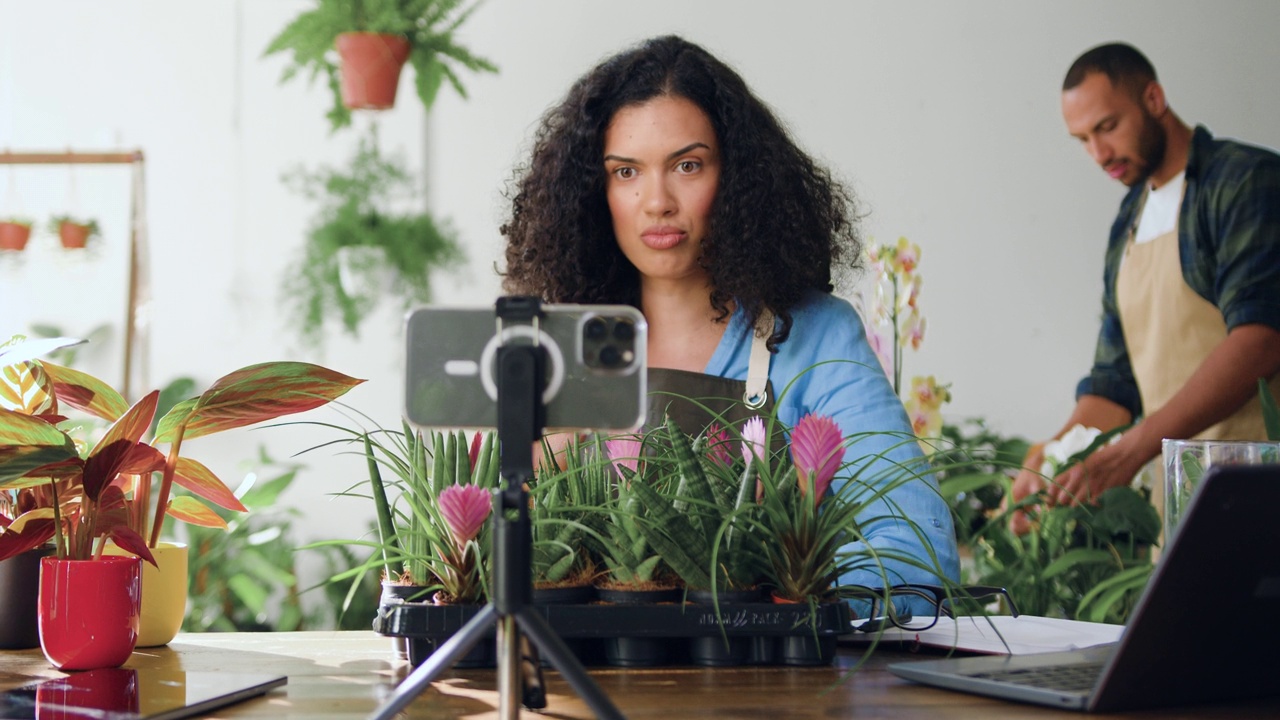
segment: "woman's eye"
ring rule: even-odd
[[[682,173],[690,173],[694,172],[700,168],[701,164],[700,162],[693,160],[686,160],[680,162],[677,166],[677,170]]]
[[[615,169],[613,173],[618,179],[625,180],[633,178],[635,175],[635,169],[633,168],[624,166]]]

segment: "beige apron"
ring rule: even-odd
[[[1145,243],[1135,243],[1132,230],[1116,280],[1117,303],[1125,340],[1145,413],[1149,413],[1164,406],[1183,386],[1214,348],[1226,338],[1227,331],[1221,311],[1187,285],[1182,272],[1176,229]],[[1266,435],[1259,399],[1255,396],[1234,414],[1196,435],[1202,439],[1263,440]],[[1154,462],[1152,501],[1163,522],[1164,508],[1164,487],[1161,462]],[[1280,387],[1279,376],[1270,380],[1273,393]]]

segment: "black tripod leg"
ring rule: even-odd
[[[526,606],[515,610],[516,621],[519,627],[548,657],[550,662],[568,682],[598,718],[606,720],[625,720],[625,716],[615,707],[605,693],[599,688],[560,637],[532,607]]]
[[[390,720],[409,705],[415,698],[428,688],[429,684],[475,646],[493,625],[496,618],[496,611],[491,605],[487,605],[475,616],[434,652],[428,659],[401,682],[390,699],[371,716],[369,720]]]

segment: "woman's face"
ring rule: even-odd
[[[645,280],[694,281],[705,284],[708,275],[698,264],[702,242],[709,232],[710,216],[718,185],[721,161],[717,139],[709,118],[697,105],[682,97],[662,96],[638,105],[624,107],[615,114],[605,133],[604,161],[607,174],[607,196],[617,243]]]

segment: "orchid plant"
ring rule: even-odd
[[[157,412],[159,391],[152,391],[131,406],[114,389],[88,374],[37,359],[20,359],[12,352],[5,357],[0,392],[0,489],[28,491],[28,510],[9,521],[0,537],[0,559],[54,539],[58,557],[83,560],[100,558],[107,538],[131,553],[152,561],[150,549],[158,543],[165,516],[207,527],[225,527],[225,521],[196,497],[230,510],[245,511],[231,490],[206,466],[179,453],[185,440],[319,407],[363,382],[315,365],[293,362],[265,363],[244,368],[221,378],[201,395],[178,403],[160,419],[151,442],[143,441]],[[91,445],[78,442],[71,435],[75,422],[60,414],[65,409],[75,409],[111,423],[103,436]],[[175,495],[174,484],[189,490],[193,495]],[[156,446],[168,443],[167,455]]]

